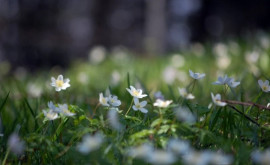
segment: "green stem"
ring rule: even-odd
[[[125,115],[126,117],[131,108],[134,100],[134,98],[133,98],[129,108]]]
[[[8,148],[5,156],[3,162],[2,160],[2,165],[5,165],[7,159],[10,151],[10,148]]]

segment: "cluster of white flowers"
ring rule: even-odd
[[[143,94],[141,89],[137,89],[132,86],[130,86],[130,89],[128,88],[125,89],[132,95],[130,96],[133,96],[134,101],[134,105],[132,107],[134,111],[138,111],[138,110],[142,112],[142,113],[146,113],[149,111],[145,108],[143,108],[147,105],[147,101],[143,101],[141,102],[138,100],[147,96],[146,94]]]
[[[178,139],[170,139],[167,144],[167,148],[165,150],[157,149],[154,148],[153,145],[149,144],[146,143],[136,147],[132,147],[128,149],[127,150],[126,154],[131,157],[144,160],[148,163],[155,164],[171,164],[176,163],[179,158],[181,162],[185,164],[192,165],[197,165],[220,164],[231,164],[233,160],[233,157],[225,154],[220,151],[216,152],[206,150],[198,151],[197,151],[191,147],[188,141],[186,141]]]
[[[102,92],[101,94],[100,92],[99,97],[99,102],[102,106],[109,107],[117,107],[121,105],[121,101],[117,98],[119,97],[109,94],[109,95],[108,97],[104,97]]]
[[[73,116],[76,114],[72,112],[68,109],[68,105],[66,104],[58,104],[58,107],[55,106],[52,101],[49,101],[48,104],[49,109],[47,110],[43,110],[44,116],[45,116],[45,120],[43,121],[50,120],[54,120],[60,117],[59,116],[59,115],[68,116]]]
[[[191,100],[195,98],[195,96],[190,93],[187,92],[186,88],[178,88],[180,95],[180,96],[184,98],[184,99]]]

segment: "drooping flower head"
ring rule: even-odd
[[[148,96],[146,94],[142,94],[142,90],[140,89],[136,89],[132,86],[131,85],[129,90],[129,88],[126,88],[129,93],[135,98],[142,98]]]
[[[194,79],[198,79],[197,80],[201,79],[205,77],[205,73],[195,73],[191,70],[189,70],[189,72],[190,76]]]
[[[226,102],[222,102],[221,100],[221,96],[222,95],[218,94],[215,96],[212,92],[211,95],[213,103],[217,105],[218,106],[225,106],[228,104]]]
[[[158,98],[154,104],[154,106],[162,108],[167,108],[172,102],[172,100],[164,100],[166,101],[159,99]]]
[[[110,106],[108,103],[108,98],[103,96],[103,93],[100,93],[99,96],[99,103],[103,106]]]
[[[269,92],[270,90],[269,81],[267,80],[266,79],[264,83],[262,80],[258,80],[258,83],[263,91],[265,92]]]
[[[132,108],[134,109],[132,110],[138,111],[138,110],[142,112],[143,113],[147,113],[148,111],[148,110],[144,108],[147,104],[147,101],[145,101],[139,102],[139,99],[138,98],[134,98],[134,104]]]
[[[240,82],[238,82],[234,81],[234,78],[231,78],[226,75],[223,77],[218,77],[218,80],[217,81],[212,83],[212,84],[217,85],[227,85],[232,88],[234,88],[238,86],[239,84],[240,86]]]
[[[64,75],[59,75],[56,80],[53,76],[51,79],[52,83],[51,81],[51,86],[55,87],[55,90],[58,92],[62,90],[66,90],[66,88],[70,87],[70,83],[69,85],[70,79],[66,78],[68,79],[64,79],[63,76]]]

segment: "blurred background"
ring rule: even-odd
[[[93,52],[93,47],[98,48],[94,50],[102,56],[102,51],[115,52],[122,50],[128,51],[138,56],[149,57],[164,56],[169,53],[189,48],[191,44],[196,43],[217,42],[232,38],[237,38],[248,35],[252,37],[253,33],[264,32],[268,32],[270,25],[270,0],[264,0],[251,1],[243,0],[228,0],[224,1],[210,0],[95,0],[35,0],[31,1],[21,0],[0,0],[0,61],[9,61],[12,69],[20,66],[25,67],[31,70],[38,68],[45,68],[57,65],[64,67],[68,66],[70,62],[76,59],[88,59],[89,53]]]

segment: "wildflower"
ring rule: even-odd
[[[130,89],[126,88],[129,93],[135,98],[142,98],[148,96],[146,94],[142,94],[142,90],[140,89],[136,90],[138,89],[136,89],[132,86],[130,86]]]
[[[119,131],[123,129],[123,125],[119,122],[119,118],[117,110],[119,109],[117,108],[111,108],[108,113],[108,120],[110,124],[111,127],[116,130]]]
[[[92,151],[96,150],[100,147],[103,142],[103,136],[99,133],[94,134],[96,135],[90,135],[88,134],[83,137],[82,141],[77,147],[78,151],[84,154],[87,154]]]
[[[223,154],[218,151],[219,152],[211,152],[212,155],[211,156],[210,164],[231,164],[233,160],[232,156]]]
[[[103,93],[100,93],[99,96],[99,103],[104,106],[109,106],[108,102],[108,98],[103,96]]]
[[[55,113],[59,113],[60,111],[60,109],[54,105],[52,101],[49,101],[48,104],[49,110],[55,112]]]
[[[223,77],[218,77],[218,80],[215,82],[212,83],[215,85],[224,85],[228,83],[229,81],[230,83],[231,78],[230,78],[226,75]]]
[[[154,106],[156,106],[162,108],[167,108],[172,102],[172,100],[168,100],[164,101],[160,99],[157,99],[155,103],[154,102]]]
[[[25,146],[25,145],[24,141],[21,141],[21,140],[17,133],[12,133],[9,138],[8,141],[8,146],[11,152],[15,153],[13,154],[19,155],[23,154]]]
[[[168,150],[178,155],[181,155],[188,154],[191,150],[189,143],[186,141],[181,140],[177,139],[170,139],[168,142]]]
[[[152,145],[150,144],[143,144],[141,145],[136,147],[132,147],[127,150],[127,155],[132,156],[130,157],[136,158],[147,159],[151,153],[152,153],[154,149]]]
[[[270,164],[270,149],[266,149],[266,150],[262,152],[258,151],[256,151],[252,152],[251,157],[254,162],[259,164],[268,165]]]
[[[195,122],[196,120],[195,116],[185,107],[177,107],[179,108],[175,109],[175,113],[177,114],[175,114],[178,120],[183,121],[181,122],[191,123],[191,124]]]
[[[143,113],[147,113],[148,111],[148,110],[144,108],[147,104],[147,102],[145,101],[139,102],[139,99],[135,97],[134,100],[134,105],[132,106],[133,110],[137,111],[138,110],[142,112]]]
[[[65,116],[74,116],[75,114],[76,113],[72,113],[69,109],[68,111],[68,105],[66,104],[58,104],[60,111],[60,113],[64,115]]]
[[[187,90],[184,88],[178,88],[181,98],[182,97],[189,100],[189,99],[193,99],[196,97],[191,94],[192,93],[187,93]]]
[[[32,83],[29,83],[27,86],[27,91],[29,95],[35,98],[37,98],[41,96],[42,92],[42,88],[36,84]]]
[[[258,83],[263,91],[265,92],[269,92],[270,90],[269,82],[267,79],[264,83],[262,80],[258,80]]]
[[[163,100],[164,98],[164,96],[161,91],[158,91],[154,93],[154,98]]]
[[[270,103],[268,103],[267,106],[268,109],[270,107]]]
[[[112,106],[116,107],[121,105],[121,101],[117,99],[119,98],[116,96],[112,96],[111,94],[108,98],[109,104]]]
[[[57,113],[52,110],[47,111],[43,110],[44,115],[46,118],[46,120],[54,120],[58,118],[59,117]]]
[[[215,97],[213,93],[211,93],[211,95],[213,103],[219,106],[225,106],[228,104],[226,103],[221,101],[221,95],[219,94],[218,93]]]
[[[183,157],[183,161],[184,159],[185,164],[200,165],[206,165],[210,164],[211,159],[212,155],[211,152],[207,151],[197,152],[199,151],[193,151],[188,154],[185,154]]]
[[[191,70],[189,70],[189,72],[190,76],[194,79],[199,79],[197,80],[204,78],[205,77],[205,73],[195,73]]]
[[[240,86],[240,82],[236,82],[235,83],[234,78],[230,78],[230,79],[227,83],[227,84],[229,87],[234,88],[238,86],[239,84]]]
[[[154,150],[154,151],[150,153],[148,160],[150,163],[155,164],[171,164],[175,162],[176,161],[176,157],[170,152],[169,152],[162,150]]]
[[[66,90],[66,88],[70,87],[70,83],[69,85],[70,80],[68,78],[66,79],[63,78],[63,75],[59,75],[57,79],[56,80],[53,76],[51,79],[52,83],[51,81],[51,86],[55,87],[55,90],[59,92],[59,91],[64,90]]]

